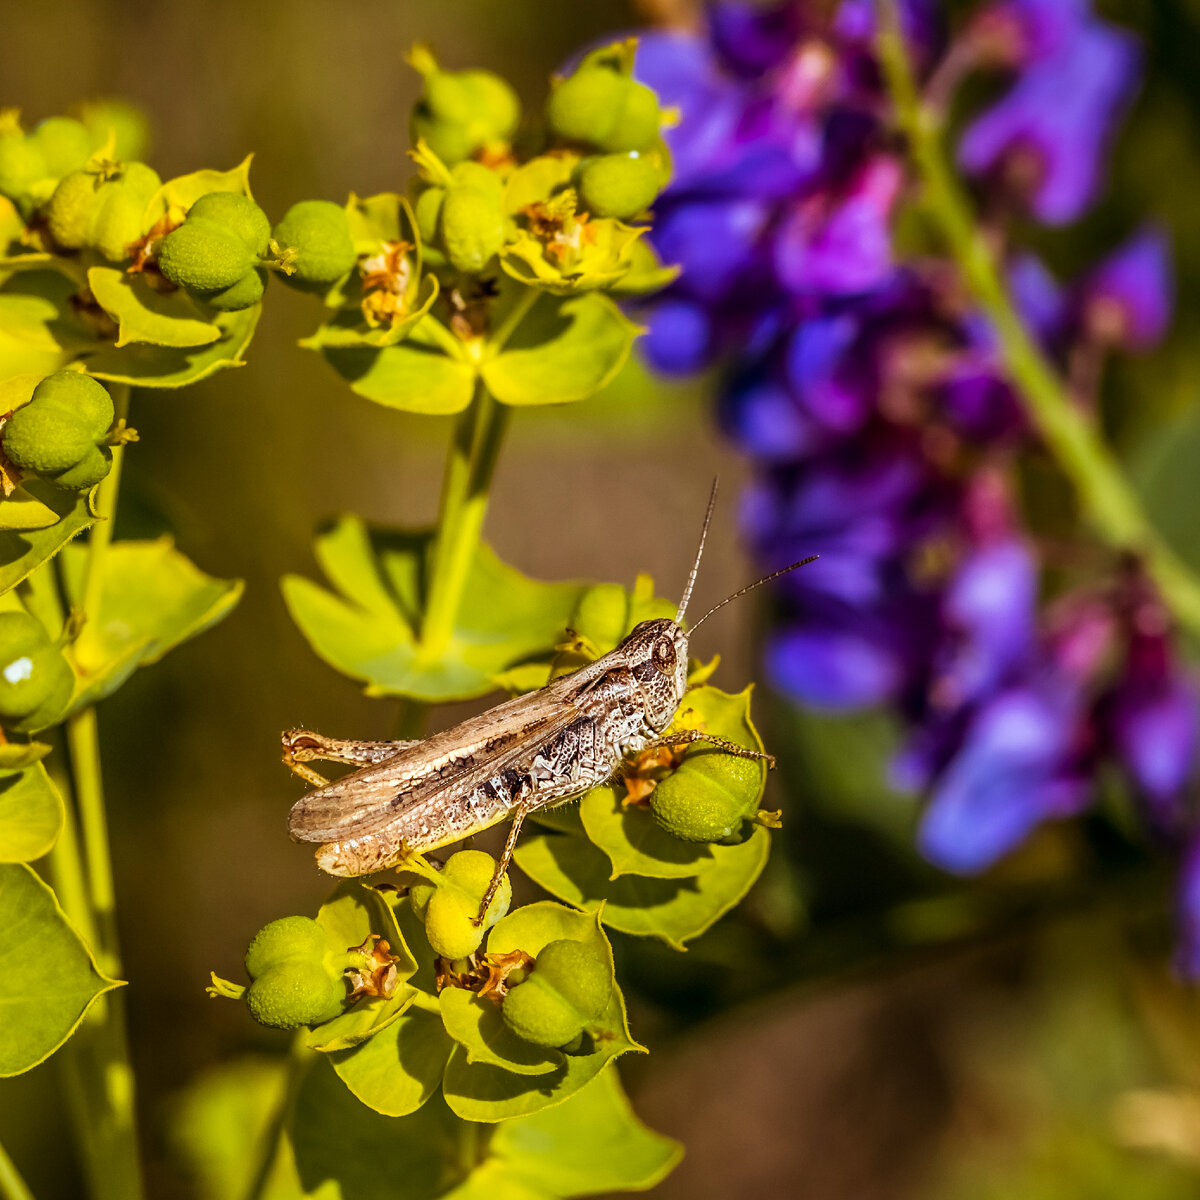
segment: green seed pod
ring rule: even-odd
[[[611,124],[605,123],[604,131],[596,135],[593,140],[600,149],[613,152],[637,150],[647,146],[659,133],[662,117],[656,93],[646,85],[626,78],[622,102],[616,111]]]
[[[245,956],[245,968],[251,979],[256,979],[277,964],[296,957],[319,963],[323,961],[327,946],[325,931],[317,921],[309,917],[296,915],[277,919],[269,923],[256,933],[250,943]]]
[[[509,142],[520,121],[520,104],[515,92],[503,79],[487,71],[473,70],[454,72],[440,71],[430,58],[420,68],[425,76],[425,90],[413,111],[410,128],[413,141],[423,138],[442,161],[451,166],[469,158],[478,150],[493,142]]]
[[[41,473],[63,471],[75,465],[95,446],[96,438],[87,427],[70,411],[54,405],[32,401],[17,410],[5,424],[3,434],[4,451],[12,461],[23,468]]]
[[[39,149],[45,162],[47,176],[54,178],[61,178],[85,165],[93,152],[94,146],[91,134],[81,122],[69,117],[52,117],[40,122],[27,139]]]
[[[328,1021],[342,1012],[346,996],[345,986],[340,977],[332,978],[321,964],[301,958],[291,958],[269,968],[252,982],[246,994],[247,1005],[253,1018],[265,1026],[287,1030]]]
[[[660,163],[634,152],[610,154],[586,160],[577,173],[577,188],[583,208],[593,217],[608,217],[624,220],[634,217],[650,206],[659,194],[662,176]]]
[[[440,214],[441,245],[452,265],[462,272],[480,272],[505,243],[504,216],[497,198],[475,187],[457,185],[448,189]]]
[[[60,181],[48,204],[46,212],[50,233],[58,244],[67,249],[92,248],[114,263],[129,258],[129,246],[143,235],[145,210],[151,198],[161,185],[161,180],[153,169],[141,163],[131,162],[120,166],[110,174],[85,169],[70,173]]]
[[[480,163],[469,161],[458,164],[451,172],[452,187],[470,187],[485,193],[499,206],[503,203],[505,191],[505,183],[498,173]]]
[[[216,292],[239,283],[257,265],[258,259],[238,234],[223,224],[198,218],[189,219],[163,239],[158,258],[159,269],[167,279],[191,292],[200,294]]]
[[[55,473],[49,476],[56,485],[68,490],[87,491],[106,477],[112,467],[112,453],[107,445],[93,445],[75,465],[63,471]]]
[[[479,926],[474,923],[482,900],[492,878],[496,865],[495,860],[485,852],[465,850],[452,855],[443,868],[439,883],[419,883],[410,889],[410,901],[414,911],[423,922],[429,943],[437,954],[451,961],[467,957],[478,949],[487,930],[505,915],[511,902],[511,884],[507,876],[502,881]]]
[[[203,301],[219,311],[239,311],[250,307],[259,302],[263,296],[266,284],[267,272],[260,268],[251,271],[237,282],[229,287],[216,292],[207,293],[202,296]]]
[[[417,197],[415,208],[415,215],[418,232],[423,244],[428,245],[433,243],[437,235],[439,217],[445,196],[445,189],[437,186],[428,186]]]
[[[224,226],[239,237],[254,256],[261,257],[267,253],[271,232],[270,222],[265,213],[252,199],[238,192],[219,191],[205,194],[196,200],[188,211],[187,220],[208,220]]]
[[[311,200],[295,203],[274,228],[273,235],[281,250],[294,249],[295,279],[306,284],[329,285],[346,275],[355,265],[357,257],[345,210],[331,201]]]
[[[708,754],[685,765],[659,783],[650,796],[650,807],[656,821],[666,832],[685,841],[701,843],[719,842],[737,835],[745,821],[755,815],[761,780],[761,768],[755,761],[727,755]]]
[[[524,982],[511,988],[502,1005],[502,1017],[515,1034],[535,1044],[552,1047],[567,1047],[578,1038],[588,1024],[601,1016],[608,1005],[612,991],[612,974],[608,963],[596,948],[572,939],[560,939],[547,944],[537,956],[532,972]]]
[[[511,1030],[526,1041],[550,1048],[557,1048],[569,1045],[579,1038],[584,1028],[585,1021],[553,988],[541,981],[535,971],[526,981],[510,990],[504,1000],[501,1011],[502,1018]]]
[[[628,617],[628,601],[625,588],[618,584],[599,584],[587,589],[580,598],[572,615],[570,625],[577,633],[585,637],[597,648],[607,649],[615,646],[626,633]]]
[[[33,732],[53,722],[65,709],[74,689],[74,676],[62,653],[51,641],[45,629],[37,619],[23,612],[0,613],[0,718],[8,729],[19,732]]]
[[[582,143],[594,143],[598,130],[607,131],[615,121],[615,115],[622,103],[627,78],[609,67],[584,64],[574,74],[555,85],[546,103],[546,120],[551,133],[561,140]]]
[[[39,147],[17,129],[0,136],[0,193],[10,199],[27,219],[34,206],[33,189],[36,184],[48,177],[49,173],[44,157]]]
[[[97,438],[107,433],[114,420],[114,406],[110,395],[102,384],[81,372],[65,370],[50,374],[35,387],[31,400],[41,405],[49,405],[72,413],[87,430]]]

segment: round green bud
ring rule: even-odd
[[[442,162],[449,165],[468,159],[478,147],[471,139],[464,126],[438,120],[430,115],[427,108],[420,102],[413,110],[410,122],[410,137],[414,144],[423,139]]]
[[[115,143],[114,156],[121,161],[140,160],[145,158],[150,142],[150,124],[144,112],[129,102],[113,98],[104,98],[80,104],[74,108],[92,140],[92,148],[97,151],[107,145],[111,133]]]
[[[108,445],[93,445],[75,465],[49,476],[57,486],[69,490],[86,491],[93,487],[106,477],[112,467],[112,453]]]
[[[615,121],[615,116],[623,101],[624,90],[628,80],[616,71],[607,67],[590,65],[581,68],[555,86],[548,97],[545,114],[550,131],[559,139],[570,142],[589,143],[595,141],[598,129],[607,132]]]
[[[498,173],[480,163],[469,161],[456,165],[451,172],[451,187],[469,187],[480,191],[492,198],[497,206],[503,204],[505,189],[505,183]]]
[[[277,919],[267,924],[254,935],[246,952],[244,963],[247,973],[253,981],[277,964],[295,958],[303,958],[318,963],[322,962],[327,948],[325,931],[317,921],[309,917],[296,915]]]
[[[634,152],[610,154],[586,160],[580,167],[577,178],[577,188],[583,209],[594,217],[628,219],[642,212],[652,204],[660,191],[662,172],[657,161],[644,157]]]
[[[335,203],[321,200],[311,200],[295,203],[274,228],[273,235],[281,250],[290,249],[295,251],[295,279],[305,284],[328,285],[345,276],[355,265],[357,257],[345,210]]]
[[[202,294],[220,291],[236,284],[253,271],[259,259],[239,235],[225,225],[201,218],[189,219],[165,237],[159,249],[158,264],[164,277],[190,292]]]
[[[423,243],[427,245],[433,243],[437,235],[439,217],[445,196],[445,189],[437,186],[428,186],[418,195],[414,209],[418,233]]]
[[[505,915],[511,902],[511,882],[505,875],[480,924],[475,923],[483,897],[489,887],[497,862],[485,852],[465,850],[452,855],[445,864],[438,883],[419,883],[410,889],[410,901],[414,911],[423,922],[430,945],[438,955],[452,961],[470,956],[479,948],[486,932]]]
[[[195,201],[187,213],[187,220],[199,219],[212,221],[225,226],[242,240],[253,255],[260,257],[266,254],[271,234],[270,222],[265,213],[252,199],[238,192],[219,191],[205,194]]]
[[[457,185],[449,188],[441,208],[440,221],[441,244],[451,264],[461,272],[480,272],[503,246],[505,238],[504,215],[495,197],[473,186]]]
[[[85,126],[79,121],[69,117],[51,117],[41,122],[29,136],[29,141],[39,149],[45,162],[47,176],[54,178],[60,178],[84,166],[92,154],[94,147],[93,138]]]
[[[54,192],[47,208],[47,216],[50,232],[59,246],[68,249],[80,249],[84,245],[90,230],[92,213],[101,184],[100,176],[92,172],[77,170],[61,179]]]
[[[60,181],[47,206],[46,214],[50,233],[58,244],[67,249],[92,248],[111,261],[119,262],[129,258],[129,246],[143,235],[146,206],[162,183],[157,173],[143,163],[124,163],[107,176],[93,170],[80,170],[70,173]]]
[[[32,193],[35,184],[48,177],[49,173],[45,160],[39,147],[18,130],[0,135],[0,193],[14,202],[26,217],[33,206]]]
[[[596,1020],[603,1014],[611,997],[613,982],[611,968],[604,955],[594,946],[572,939],[561,939],[548,943],[536,956],[532,978],[540,977],[548,984],[587,1021]]]
[[[203,301],[219,311],[240,311],[252,306],[260,301],[264,293],[267,275],[266,270],[260,268],[251,271],[240,280],[229,287],[212,293],[207,293],[202,296]]]
[[[51,641],[45,629],[37,619],[24,612],[0,612],[0,718],[11,731],[32,732],[49,724],[64,711],[74,689],[73,673],[61,652]]]
[[[567,1046],[576,1041],[583,1032],[585,1021],[557,991],[540,979],[536,971],[526,981],[510,989],[503,1001],[501,1015],[508,1027],[521,1038],[536,1045],[552,1048]]]
[[[625,634],[628,620],[628,601],[625,589],[619,584],[601,584],[588,588],[580,597],[570,621],[571,627],[579,634],[586,637],[596,646],[603,649],[615,646]]]
[[[630,79],[624,79],[624,90],[621,103],[614,115],[614,119],[593,140],[600,149],[615,152],[637,150],[646,146],[658,135],[662,117],[656,93],[644,84]]]
[[[328,1021],[342,1012],[346,996],[345,986],[340,977],[332,978],[321,964],[301,958],[292,958],[276,964],[254,979],[245,995],[251,1016],[265,1026],[287,1030]]]
[[[5,424],[3,434],[4,451],[10,459],[20,467],[41,473],[63,471],[75,465],[95,446],[96,438],[84,424],[69,410],[32,401],[17,410]]]
[[[655,820],[668,833],[685,841],[701,843],[721,842],[738,834],[744,821],[755,815],[762,770],[756,761],[727,754],[707,754],[702,764],[675,772],[659,783],[650,795],[650,807]]]
[[[515,92],[505,80],[488,71],[474,69],[461,71],[436,71],[426,77],[423,99],[432,117],[439,121],[463,126],[484,139],[507,139],[515,130],[520,120],[520,102]]]
[[[64,370],[49,375],[38,384],[32,394],[32,401],[44,406],[50,406],[70,412],[97,438],[107,433],[114,420],[114,408],[110,394],[101,383],[79,371]]]

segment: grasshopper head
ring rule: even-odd
[[[657,731],[665,729],[674,716],[687,686],[688,660],[688,635],[679,623],[667,618],[643,621],[635,627],[622,644],[626,659],[643,695],[648,723]]]

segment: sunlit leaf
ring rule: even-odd
[[[642,805],[628,806],[623,803],[624,789],[605,785],[594,789],[582,798],[579,810],[584,829],[589,839],[611,859],[613,880],[626,874],[666,879],[688,878],[696,875],[712,857],[708,844],[691,843],[671,836],[657,825],[648,809]]]
[[[143,273],[132,275],[118,268],[95,266],[88,271],[89,286],[98,303],[118,324],[119,336],[115,344],[119,349],[133,342],[180,348],[196,347],[210,344],[222,336],[222,329],[203,317],[187,293],[181,287],[165,292],[154,290]]]
[[[18,584],[40,565],[55,555],[74,537],[93,523],[94,517],[89,507],[86,494],[61,489],[46,481],[29,479],[25,486],[29,492],[58,515],[58,520],[52,525],[41,529],[26,531],[0,530],[0,592],[5,592]]]
[[[468,1063],[487,1063],[520,1074],[536,1075],[545,1074],[564,1065],[564,1055],[559,1051],[536,1046],[515,1034],[504,1022],[497,1004],[473,991],[456,987],[445,987],[439,996],[442,1018],[447,1033],[465,1049]]]
[[[26,864],[0,864],[0,1029],[0,1076],[18,1075],[45,1060],[72,1034],[95,999],[121,983],[105,978],[98,969],[87,946],[67,921],[52,890]]]
[[[147,229],[174,207],[181,216],[201,196],[214,192],[233,192],[250,196],[249,171],[253,156],[249,155],[236,167],[228,171],[204,169],[166,181],[152,198],[147,208],[144,225]]]
[[[27,487],[22,485],[17,487],[11,494],[0,500],[0,531],[29,531],[47,528],[57,523],[61,517],[57,511],[36,497]],[[36,487],[39,481],[34,477],[30,481]]]
[[[0,768],[0,863],[31,862],[47,854],[57,840],[64,818],[63,802],[40,762],[20,769],[8,770]]]

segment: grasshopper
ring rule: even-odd
[[[628,754],[699,741],[726,753],[775,763],[773,757],[694,729],[666,733],[687,689],[689,639],[707,618],[735,598],[815,559],[815,555],[771,573],[714,605],[688,631],[682,626],[700,563],[716,496],[714,483],[703,525],[698,549],[676,617],[642,621],[613,651],[535,691],[509,700],[432,737],[415,741],[364,741],[330,738],[301,728],[283,733],[283,760],[293,772],[317,787],[293,805],[288,824],[293,840],[321,843],[315,852],[318,866],[330,875],[345,877],[366,875],[401,863],[406,856],[444,847],[512,818],[505,846],[479,911],[482,917],[508,869],[522,824],[528,814],[569,801],[614,777]],[[314,759],[349,764],[360,768],[331,784],[306,764]]]

